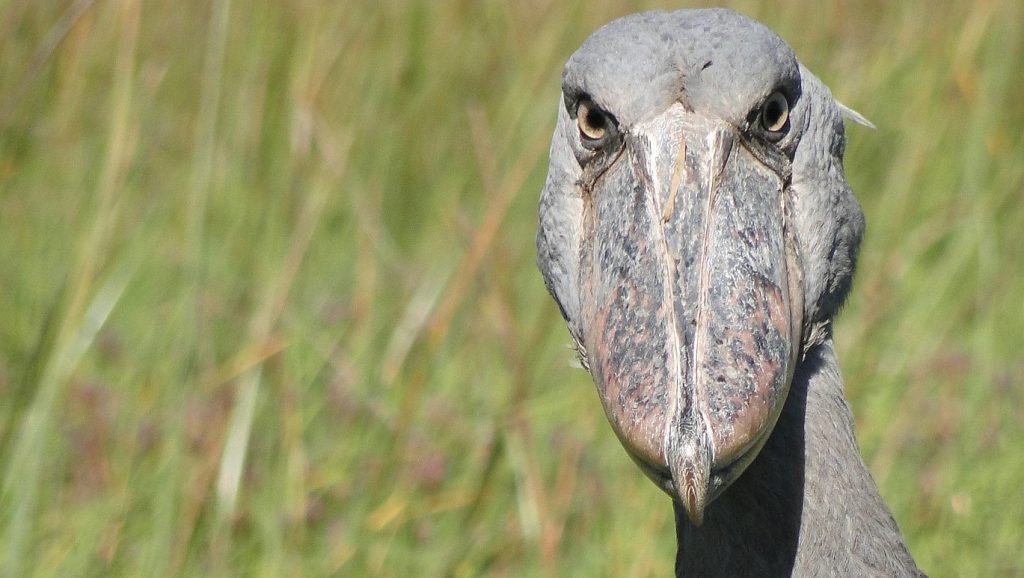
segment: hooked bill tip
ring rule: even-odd
[[[696,480],[692,476],[688,476],[683,482],[684,505],[689,519],[696,526],[700,526],[703,521],[703,513],[706,488],[702,491],[697,484]]]
[[[690,520],[695,526],[702,525],[704,510],[706,506],[710,474],[710,444],[705,431],[690,424],[680,424],[671,428],[668,447],[669,464],[677,499],[685,509]]]

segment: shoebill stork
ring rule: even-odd
[[[560,308],[583,363],[595,381],[607,418],[631,458],[674,502],[678,549],[676,571],[678,576],[768,576],[791,575],[894,576],[921,575],[859,452],[833,345],[831,321],[849,290],[865,221],[843,173],[844,118],[867,122],[837,102],[774,32],[726,9],[640,13],[617,20],[595,32],[565,64],[547,179],[539,204],[538,261],[547,287]]]

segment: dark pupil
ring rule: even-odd
[[[599,130],[604,128],[605,120],[604,115],[600,112],[591,108],[586,114],[585,121],[588,126],[595,130]]]
[[[766,106],[764,115],[766,126],[771,127],[775,125],[781,117],[782,112],[782,108],[779,102],[775,100],[771,100]]]

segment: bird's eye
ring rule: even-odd
[[[789,104],[784,95],[780,92],[776,91],[771,94],[761,107],[759,117],[760,123],[763,129],[771,133],[779,133],[785,128],[789,117]]]
[[[613,117],[599,108],[589,99],[583,99],[578,102],[576,112],[576,118],[582,141],[589,148],[595,148],[601,146],[615,129],[615,122]]]

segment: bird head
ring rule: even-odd
[[[805,353],[830,335],[829,323],[849,290],[864,219],[843,174],[843,114],[856,115],[836,102],[826,87],[799,64],[792,50],[777,35],[756,22],[728,10],[687,10],[669,13],[653,12],[624,17],[598,30],[570,57],[564,69],[548,175],[540,200],[538,262],[548,290],[558,304],[584,364],[595,381],[606,415],[623,446],[650,479],[684,506],[692,522],[700,524],[705,506],[721,494],[758,455],[780,415],[795,371]]]

